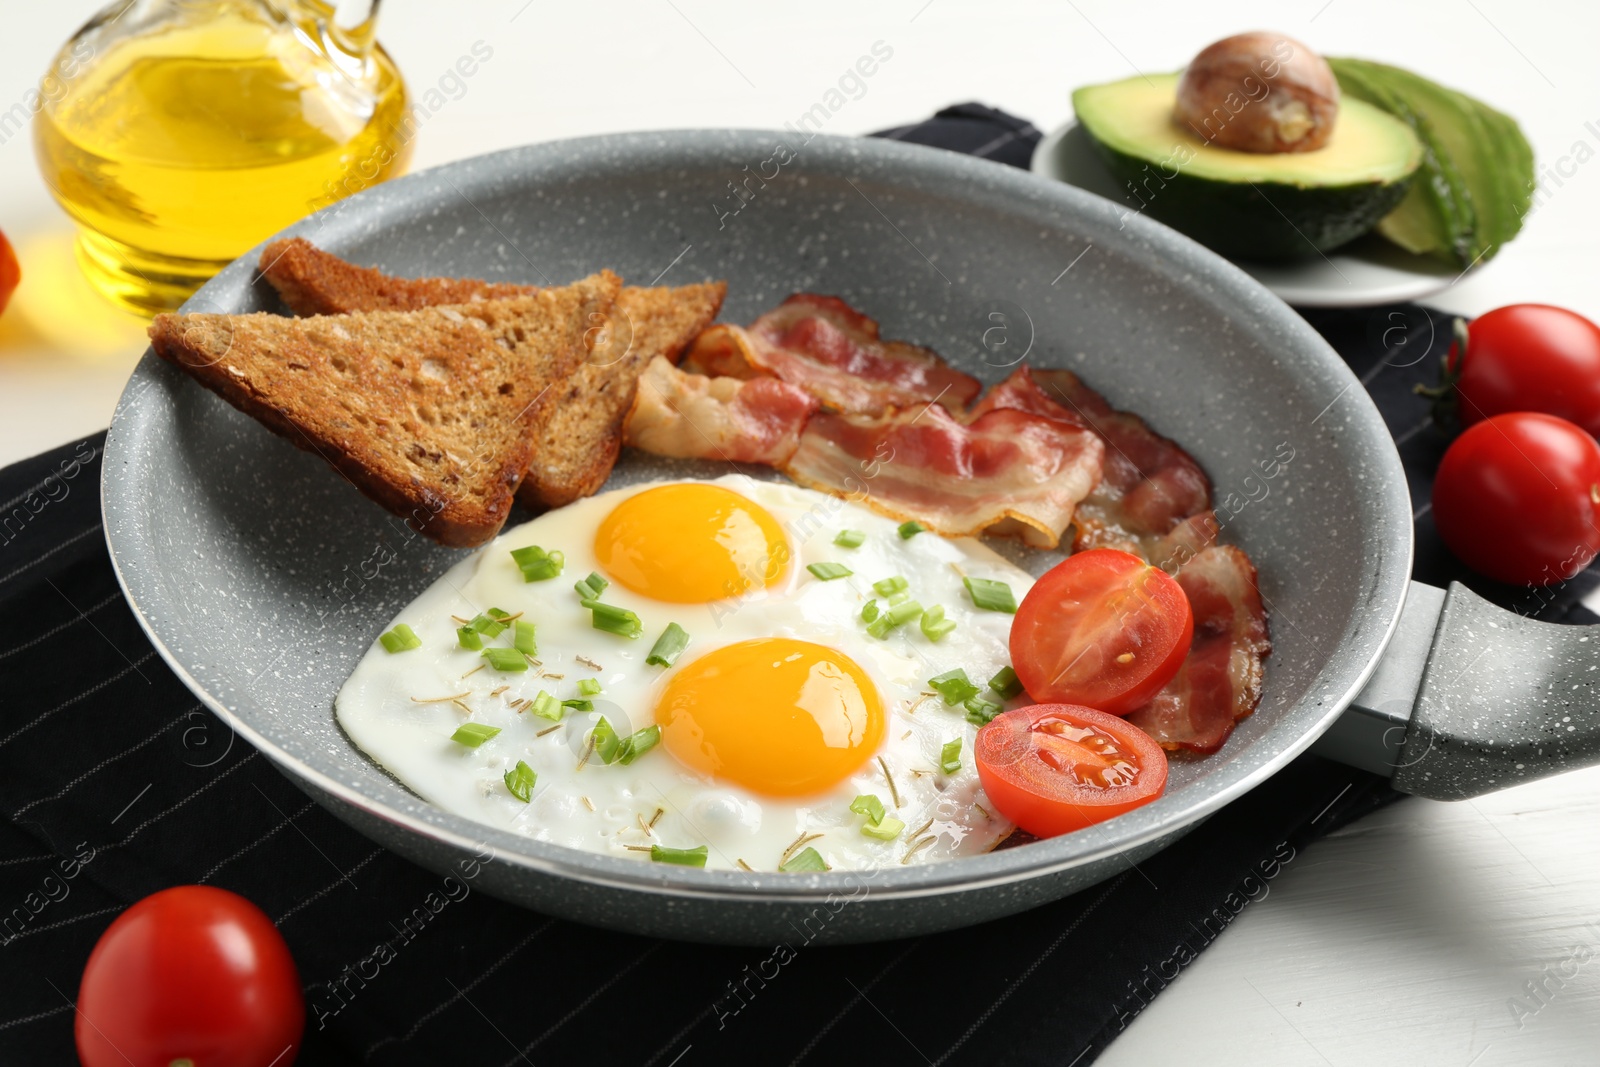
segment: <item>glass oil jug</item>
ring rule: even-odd
[[[40,171],[54,196],[78,224],[77,259],[95,288],[122,306],[147,315],[176,307],[222,267],[283,227],[320,208],[404,170],[413,131],[403,79],[374,38],[378,0],[122,0],[104,9],[62,47],[42,84],[43,102],[33,122]]]

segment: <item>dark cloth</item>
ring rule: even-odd
[[[316,805],[200,705],[156,655],[120,592],[105,551],[98,500],[103,434],[0,470],[0,1063],[22,1067],[72,1063],[73,998],[91,946],[123,907],[173,884],[210,883],[248,896],[278,924],[299,965],[309,1011],[302,1065],[717,1064],[1087,1064],[1316,838],[1397,798],[1383,780],[1308,755],[1134,870],[1049,906],[980,927],[913,940],[835,949],[796,942],[769,950],[682,945],[596,930],[509,906],[377,848]],[[1408,391],[1449,335],[1440,317],[1413,306],[1312,316],[1372,387],[1402,446],[1420,500],[1443,440],[1418,424],[1427,406]],[[967,104],[902,137],[973,148],[1023,164],[1036,134],[1020,121]],[[1392,311],[1433,344],[1396,358]],[[1425,537],[1418,572],[1436,577],[1449,566]]]

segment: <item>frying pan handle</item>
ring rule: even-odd
[[[1313,751],[1390,777],[1396,790],[1440,800],[1466,799],[1600,762],[1600,627],[1560,625],[1531,620],[1495,606],[1456,582],[1446,591],[1412,582],[1398,629],[1371,680]]]

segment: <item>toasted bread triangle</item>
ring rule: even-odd
[[[467,547],[486,543],[501,529],[534,447],[534,431],[556,390],[580,365],[586,351],[585,334],[597,316],[607,316],[621,285],[615,275],[605,272],[572,285],[504,299],[404,311],[382,311],[292,319],[274,315],[160,315],[149,330],[155,352],[298,446],[320,454],[360,490],[441,544]]]
[[[595,492],[606,480],[620,452],[624,424],[634,402],[639,375],[655,355],[676,362],[693,339],[715,319],[726,292],[726,283],[716,282],[673,288],[623,288],[609,318],[595,321],[601,328],[591,333],[592,349],[579,369],[555,391],[558,398],[537,420],[531,462],[516,499],[535,510],[558,507]],[[296,237],[273,242],[263,250],[259,269],[297,315],[416,308],[471,299],[494,299],[538,291],[533,287],[455,278],[401,278],[349,263]]]

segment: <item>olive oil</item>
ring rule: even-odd
[[[34,132],[39,164],[53,195],[80,225],[77,249],[80,265],[98,290],[125,307],[148,314],[175,307],[221,268],[273,233],[325,205],[399,172],[409,154],[406,93],[402,79],[387,55],[374,45],[365,55],[349,55],[315,45],[276,9],[244,0],[222,0],[209,4],[177,4],[182,16],[100,46],[94,60],[55,102],[47,103],[35,117]]]

